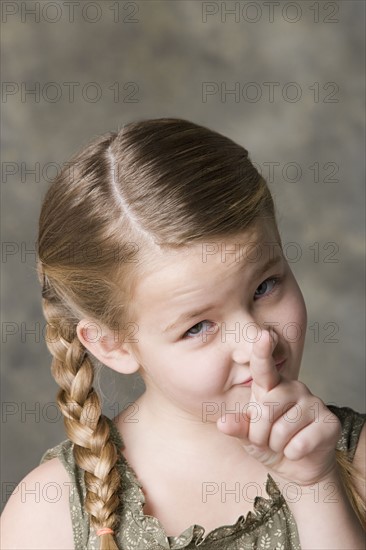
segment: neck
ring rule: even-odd
[[[179,454],[192,459],[196,456],[200,460],[205,456],[212,456],[213,452],[216,456],[221,456],[224,461],[229,454],[233,460],[233,452],[242,461],[245,454],[239,439],[226,435],[218,430],[216,422],[203,422],[201,418],[179,408],[171,402],[160,395],[147,390],[136,402],[138,409],[137,413],[138,419],[138,424],[131,424],[129,429],[141,434],[146,444],[156,448],[165,453],[175,455]]]

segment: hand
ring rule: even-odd
[[[276,477],[302,485],[311,485],[325,479],[336,467],[335,448],[341,433],[340,421],[329,410],[321,400],[312,394],[306,386],[297,380],[292,380],[282,377],[275,367],[272,353],[277,341],[277,335],[262,330],[260,339],[254,344],[250,361],[250,369],[253,380],[251,388],[250,404],[240,417],[240,421],[233,413],[227,414],[216,422],[220,431],[240,439],[246,452],[267,467]]]

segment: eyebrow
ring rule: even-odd
[[[183,313],[172,323],[163,330],[163,334],[169,332],[177,328],[182,324],[187,322],[208,312],[215,308],[215,304],[211,304],[201,309],[190,312]],[[252,273],[253,278],[257,277],[261,273],[265,273],[271,268],[279,263],[283,259],[282,256],[277,255],[268,259],[262,266],[258,266]],[[242,264],[239,271],[244,271],[248,264]]]

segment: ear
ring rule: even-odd
[[[77,335],[80,341],[99,361],[117,372],[124,374],[130,374],[139,370],[140,364],[130,346],[126,343],[121,342],[116,332],[112,331],[89,319],[82,319],[77,326]]]

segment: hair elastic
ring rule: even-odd
[[[114,534],[114,531],[111,529],[107,527],[103,527],[105,528],[101,528],[96,531],[97,536],[99,536],[107,534]]]

